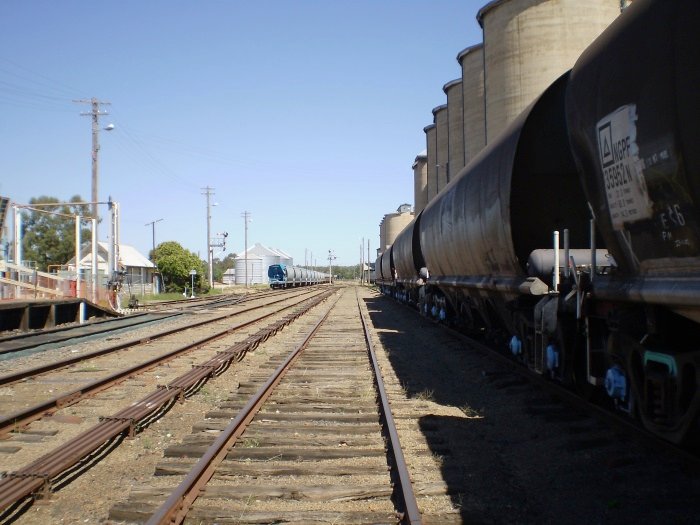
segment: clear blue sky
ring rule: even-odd
[[[244,250],[244,209],[253,213],[247,240],[282,249],[303,265],[306,248],[321,265],[332,248],[338,265],[358,264],[361,238],[370,239],[372,260],[379,242],[379,220],[405,202],[413,204],[413,159],[425,146],[423,127],[432,122],[431,108],[446,102],[441,86],[462,74],[455,58],[460,50],[481,41],[481,31],[474,17],[487,0],[305,0],[293,1],[1,0],[0,13],[0,194],[22,204],[41,194],[67,200],[76,193],[89,200],[91,189],[91,118],[79,115],[90,108],[71,100],[95,97],[111,103],[100,124],[114,123],[115,130],[101,132],[99,199],[110,197],[121,205],[121,240],[147,254],[152,245],[152,229],[146,223],[163,218],[156,226],[156,243],[174,240],[206,259],[206,201],[201,188],[213,186],[212,233],[229,231],[227,253]],[[107,230],[104,220],[99,230],[103,241]]]

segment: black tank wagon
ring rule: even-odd
[[[383,253],[378,281],[384,291],[419,307],[422,313],[490,338],[534,371],[569,384],[587,396],[601,394],[611,406],[640,419],[648,430],[677,443],[698,429],[700,408],[700,226],[700,38],[700,3],[693,0],[636,0],[581,56],[571,71],[559,78],[453,180],[398,237],[392,248]]]

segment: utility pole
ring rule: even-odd
[[[119,269],[119,232],[120,222],[119,203],[112,201],[110,196],[107,205],[111,215],[110,231],[108,237],[110,239],[108,253],[108,279],[116,279],[116,273]]]
[[[207,241],[206,245],[207,249],[207,261],[209,280],[209,288],[213,287],[213,266],[211,246],[211,234],[210,236],[211,226],[210,198],[214,193],[214,189],[208,186],[202,189],[203,193],[202,194],[206,196],[207,216]]]
[[[158,219],[145,224],[145,226],[152,226],[152,260],[155,261],[155,248],[156,244],[155,233],[155,224],[163,220],[163,218]]]
[[[217,233],[215,237],[210,238],[210,245],[212,257],[212,271],[213,269],[213,252],[214,248],[221,248],[224,252],[226,249],[226,240],[228,236],[228,232],[220,232],[222,233]]]
[[[111,103],[106,101],[101,101],[94,97],[90,99],[73,100],[77,103],[91,104],[91,111],[87,112],[82,112],[81,116],[92,116],[92,182],[91,189],[92,217],[99,220],[98,211],[98,154],[100,148],[99,143],[99,117],[110,114],[105,111],[100,111],[100,106],[105,105],[111,105]],[[110,125],[105,130],[110,130],[114,127]]]
[[[336,259],[336,257],[332,251],[333,250],[329,250],[328,252],[329,270],[329,276],[330,284],[334,283],[333,282],[332,269],[332,261]]]
[[[363,237],[361,241],[360,252],[360,285],[362,286],[364,283],[364,239]]]
[[[251,219],[251,212],[245,210],[241,215],[244,219],[244,242],[245,246],[244,255],[245,279],[245,287],[248,288],[248,265],[247,250],[248,244],[247,240],[248,224]]]
[[[368,237],[367,242],[367,282],[366,280],[368,287],[370,284],[371,279],[370,260],[370,240]]]

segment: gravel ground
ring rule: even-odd
[[[127,499],[133,485],[152,479],[156,463],[162,459],[164,450],[172,444],[179,442],[190,433],[193,425],[202,420],[205,412],[217,408],[239,381],[245,381],[269,359],[265,349],[259,348],[224,374],[211,380],[195,395],[182,404],[176,403],[168,413],[131,439],[127,439],[89,470],[51,496],[51,504],[34,503],[16,522],[21,524],[78,523],[109,523],[108,514],[110,507],[118,501]],[[0,453],[0,470],[14,470],[34,458],[46,453],[54,448],[54,442],[62,442],[97,423],[99,416],[116,412],[129,400],[142,398],[165,381],[156,370],[142,375],[115,388],[101,393],[76,405],[58,411],[55,416],[33,423],[30,430],[34,433],[45,433],[38,442],[29,441],[19,452],[7,455]],[[189,369],[195,362],[203,362],[203,358],[186,358],[182,364],[170,363],[167,374],[175,376]],[[298,320],[281,333],[295,334],[301,324]],[[244,341],[248,330],[228,338]],[[136,398],[125,392],[136,389]],[[67,347],[60,352],[71,353],[71,348]]]
[[[408,398],[427,400],[434,405],[417,418],[429,445],[440,458],[443,478],[454,489],[453,504],[460,508],[464,523],[562,523],[573,524],[612,523],[700,523],[700,477],[684,472],[682,465],[657,454],[614,432],[592,417],[574,412],[571,408],[465,345],[437,326],[387,298],[377,296],[367,301],[373,323],[393,369]],[[457,411],[459,415],[444,413],[446,407]]]
[[[569,407],[467,347],[439,328],[391,300],[363,292],[375,331],[374,338],[414,483],[444,482],[450,495],[420,498],[421,511],[430,515],[455,513],[465,523],[700,523],[700,478],[684,473],[682,465],[656,455],[587,416],[575,413]],[[54,495],[52,505],[35,504],[16,523],[109,523],[108,512],[115,503],[127,500],[132,487],[148,484],[166,447],[182,441],[206,411],[215,409],[232,391],[233,386],[255,375],[271,356],[264,344],[226,374],[209,382],[198,395],[174,407],[167,415],[134,438],[123,443],[96,466]],[[299,320],[281,333],[292,339],[303,330],[304,322]]]

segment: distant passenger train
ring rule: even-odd
[[[281,264],[269,265],[268,272],[268,276],[271,288],[284,288],[304,286],[325,283],[329,282],[329,276],[328,274],[309,269]]]

